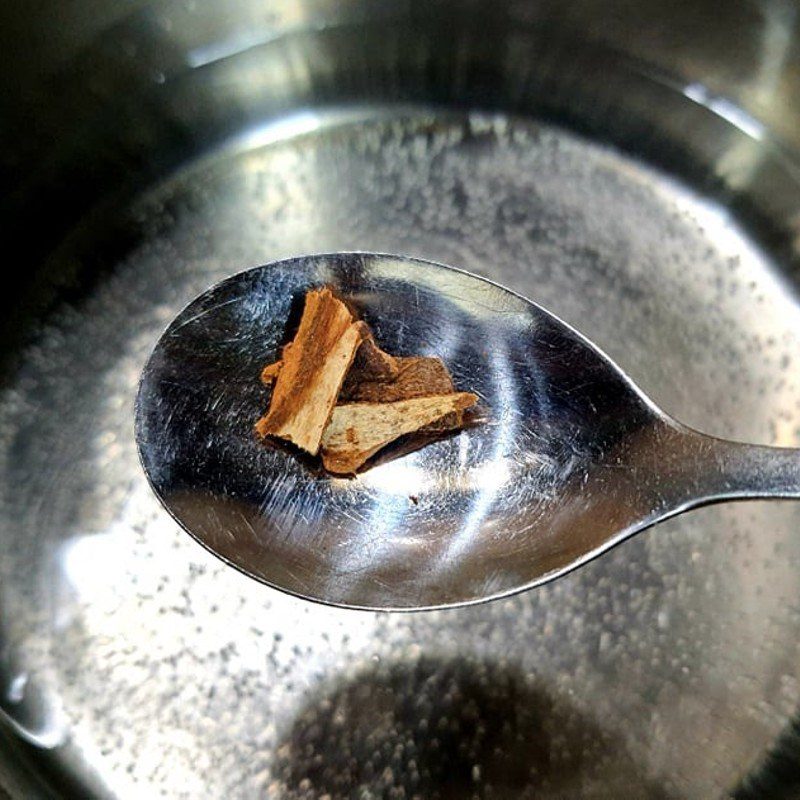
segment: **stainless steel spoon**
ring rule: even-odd
[[[530,301],[482,278],[439,264],[411,258],[369,253],[339,253],[295,258],[239,273],[211,288],[187,306],[162,335],[143,372],[136,405],[136,437],[144,470],[165,508],[198,541],[229,564],[266,584],[305,598],[353,608],[422,609],[469,604],[527,589],[563,575],[645,528],[694,507],[727,499],[800,497],[800,450],[753,446],[711,438],[682,426],[651,403],[615,363],[569,326]],[[487,421],[413,453],[380,464],[352,479],[328,477],[281,449],[266,446],[253,435],[253,423],[267,406],[268,393],[258,382],[259,371],[285,341],[287,320],[309,287],[332,283],[361,310],[382,345],[395,354],[435,354],[446,360],[458,387],[480,394]]]

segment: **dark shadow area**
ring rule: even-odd
[[[618,737],[604,730],[594,721],[512,667],[483,661],[421,659],[417,662],[382,665],[314,698],[300,714],[282,744],[278,745],[274,772],[288,798],[416,798],[450,800],[469,798],[667,798],[672,796],[641,772]]]
[[[734,800],[796,800],[800,799],[800,717],[796,716],[789,723],[771,750],[759,765],[734,790],[730,796]]]

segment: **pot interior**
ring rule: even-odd
[[[59,795],[89,797],[589,797],[706,798],[756,785],[767,754],[790,724],[800,700],[799,504],[758,502],[707,508],[667,522],[552,585],[483,606],[400,616],[319,607],[264,588],[217,561],[178,529],[151,494],[135,454],[132,407],[141,367],[164,326],[195,294],[237,270],[300,253],[359,249],[402,253],[452,264],[492,278],[544,305],[604,348],[668,413],[711,434],[780,445],[800,445],[800,312],[797,279],[798,162],[767,127],[731,103],[615,51],[544,27],[432,15],[428,20],[345,19],[315,27],[285,24],[274,37],[254,30],[250,39],[158,37],[159,26],[128,20],[87,45],[63,72],[63,103],[73,103],[77,120],[21,193],[15,212],[24,220],[35,197],[43,228],[27,249],[35,273],[10,333],[0,407],[0,711],[8,746]],[[369,475],[377,493],[392,490],[380,466]],[[89,64],[99,77],[88,90],[81,78]]]

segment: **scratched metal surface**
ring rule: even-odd
[[[781,496],[800,497],[800,450],[747,447],[709,438],[684,428],[654,407],[604,354],[540,306],[478,276],[433,262],[387,254],[351,252],[301,256],[242,271],[206,290],[181,311],[162,334],[143,370],[135,404],[135,434],[142,466],[163,506],[198,542],[249,576],[302,598],[363,610],[429,610],[500,598],[557,578],[647,526],[716,498]],[[408,454],[399,444],[355,477],[325,475],[318,461],[255,435],[254,423],[264,412],[269,393],[256,377],[264,364],[277,358],[309,289],[328,285],[352,303],[388,352],[437,356],[447,362],[457,388],[473,390],[480,402],[472,425]]]
[[[300,257],[241,272],[205,292],[182,311],[163,334],[143,371],[136,402],[136,438],[144,470],[166,509],[202,544],[251,576],[305,598],[364,609],[428,609],[508,595],[565,568],[609,539],[673,509],[670,496],[686,488],[674,480],[654,479],[647,465],[653,461],[652,442],[659,441],[659,458],[673,461],[685,436],[666,422],[603,356],[546,311],[492,283],[433,263],[388,255],[345,253]],[[354,479],[326,475],[312,461],[257,439],[252,425],[264,412],[268,393],[256,378],[263,364],[279,355],[289,320],[309,288],[331,284],[357,307],[383,347],[393,353],[438,356],[449,365],[456,387],[477,393],[481,422],[405,456],[380,462]]]
[[[536,299],[595,339],[665,408],[712,433],[785,444],[798,441],[800,388],[795,377],[800,312],[792,286],[720,207],[624,155],[547,125],[495,115],[399,110],[364,116],[301,117],[200,159],[139,196],[125,215],[141,235],[84,296],[63,303],[42,328],[0,405],[3,563],[4,715],[37,754],[77,780],[85,793],[111,797],[281,797],[400,796],[589,797],[705,797],[733,787],[764,755],[800,700],[797,506],[757,504],[708,509],[666,524],[551,586],[488,605],[414,616],[332,610],[271,591],[222,564],[183,533],[154,499],[138,463],[131,428],[138,373],[164,325],[197,293],[234,270],[299,252],[366,248],[422,255],[482,272]]]

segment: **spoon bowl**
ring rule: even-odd
[[[680,512],[709,502],[754,497],[800,497],[800,456],[796,450],[746,445],[715,439],[686,428],[654,406],[615,363],[578,332],[536,304],[492,282],[460,270],[420,259],[373,253],[335,253],[294,258],[242,272],[219,283],[191,302],[162,334],[144,370],[136,403],[136,437],[143,468],[164,507],[194,538],[225,561],[260,582],[308,599],[351,608],[405,610],[458,606],[505,596],[552,580],[590,560],[631,535]],[[380,345],[396,355],[439,355],[451,370],[457,389],[478,394],[483,421],[415,452],[380,462],[351,479],[327,476],[280,447],[266,445],[253,434],[253,424],[268,406],[269,392],[258,382],[259,371],[291,336],[287,326],[309,288],[332,284],[371,326]]]

